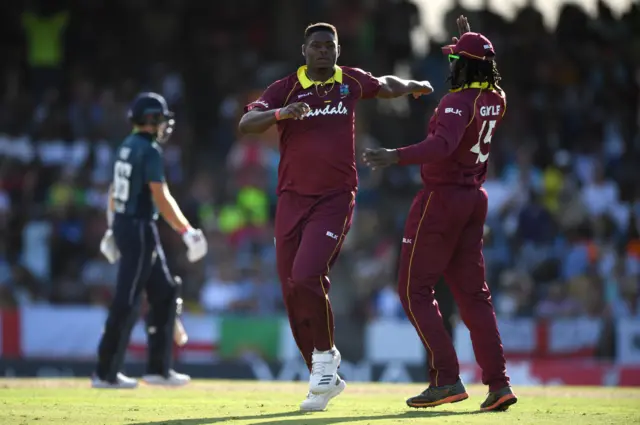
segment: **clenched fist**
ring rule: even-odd
[[[310,112],[310,108],[308,104],[303,102],[296,102],[298,103],[293,103],[284,107],[280,109],[280,113],[279,118],[280,120],[293,118],[294,119],[303,119],[306,114]]]

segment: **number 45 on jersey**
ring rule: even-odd
[[[476,163],[484,163],[488,160],[489,156],[489,152],[483,154],[481,150],[481,145],[483,141],[485,145],[486,144],[490,144],[495,128],[497,120],[490,120],[488,121],[483,121],[481,129],[478,138],[478,142],[469,150],[473,153],[477,154],[477,158]]]

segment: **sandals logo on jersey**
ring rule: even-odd
[[[344,98],[349,95],[350,91],[349,90],[349,86],[345,84],[341,84],[340,87],[340,91],[339,91],[341,98]]]
[[[313,117],[323,115],[323,116],[330,115],[348,115],[348,110],[341,101],[337,106],[326,105],[324,108],[320,108],[314,109],[307,113],[304,117]]]

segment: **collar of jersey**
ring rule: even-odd
[[[451,89],[450,92],[459,92],[465,89],[473,89],[471,88],[480,89],[493,89],[493,85],[492,87],[488,82],[472,82],[471,84],[467,84],[459,88],[455,89]]]
[[[306,89],[310,87],[315,84],[315,85],[331,83],[335,82],[342,83],[343,79],[343,71],[339,66],[335,65],[334,68],[334,74],[329,80],[322,82],[314,81],[309,78],[306,74],[307,66],[301,66],[297,71],[297,77],[303,89]]]
[[[144,131],[133,130],[131,134],[136,135],[138,135],[148,139],[151,141],[155,141],[156,137],[152,134]]]

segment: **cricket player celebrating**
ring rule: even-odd
[[[120,259],[115,292],[98,350],[98,364],[91,383],[94,388],[135,388],[138,382],[120,372],[132,328],[138,317],[141,294],[145,290],[149,306],[147,318],[148,348],[147,372],[142,378],[147,384],[177,386],[189,383],[190,376],[177,373],[172,369],[172,348],[179,297],[180,281],[169,272],[156,225],[157,209],[173,229],[180,233],[187,248],[187,257],[190,262],[196,262],[207,254],[207,243],[202,231],[193,229],[183,214],[170,192],[164,176],[161,144],[167,141],[172,132],[174,121],[164,98],[156,93],[141,93],[134,101],[129,112],[129,118],[133,125],[133,133],[125,139],[116,152],[113,181],[110,191],[107,216],[109,228],[101,241],[101,251],[112,264]]]
[[[465,400],[468,396],[459,375],[459,365],[452,341],[444,326],[434,295],[434,286],[443,275],[458,305],[462,319],[470,332],[475,356],[482,371],[482,382],[489,387],[489,394],[481,406],[481,410],[504,410],[518,401],[510,386],[503,349],[489,289],[486,283],[482,244],[488,201],[486,192],[482,187],[486,174],[492,138],[506,111],[506,96],[498,85],[500,78],[497,70],[493,45],[484,35],[471,32],[465,16],[457,20],[462,37],[442,49],[450,61],[451,92],[442,98],[429,123],[427,138],[420,143],[396,150],[378,149],[366,151],[363,155],[364,162],[375,169],[396,164],[404,165],[420,164],[424,187],[415,198],[405,225],[398,281],[398,291],[405,311],[427,351],[430,368],[430,386],[422,393],[407,400],[409,407],[429,407]]]
[[[340,394],[347,385],[336,373],[342,358],[334,343],[334,319],[329,296],[331,284],[328,275],[339,254],[345,237],[350,229],[357,187],[354,138],[355,108],[361,99],[392,98],[412,94],[416,97],[432,93],[431,85],[426,81],[404,80],[394,76],[375,77],[360,69],[337,65],[340,49],[336,27],[325,22],[307,26],[301,51],[306,63],[295,72],[269,86],[260,98],[246,106],[239,128],[242,133],[261,133],[276,124],[280,137],[280,161],[278,175],[278,200],[275,221],[276,262],[284,300],[294,339],[310,371],[309,392],[299,408],[304,411],[324,410],[330,400]]]

